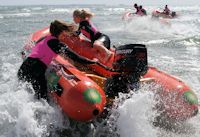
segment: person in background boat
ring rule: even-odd
[[[35,92],[35,94],[38,99],[42,98],[47,99],[47,82],[45,78],[45,73],[48,66],[55,57],[59,54],[66,56],[78,62],[88,64],[92,64],[98,62],[95,60],[89,60],[80,56],[69,49],[68,46],[63,43],[66,37],[70,37],[73,33],[75,30],[75,25],[66,23],[61,21],[56,20],[50,23],[50,34],[52,35],[47,36],[41,40],[39,40],[33,48],[31,53],[30,54],[24,61],[18,71],[18,79],[23,81],[30,82],[32,85]]]
[[[106,35],[102,33],[94,26],[90,20],[94,15],[94,14],[85,10],[75,10],[73,13],[73,19],[76,24],[79,24],[79,29],[78,27],[77,35],[81,34],[81,33],[87,38],[90,40],[91,40],[92,46],[97,52],[100,55],[97,55],[97,59],[98,58],[100,62],[105,63],[109,60],[113,53],[109,51],[110,47],[110,38]]]
[[[141,15],[139,16],[147,15],[145,8],[144,10],[141,4],[139,7],[135,2],[134,6],[136,10],[137,11],[133,14]]]
[[[165,5],[165,8],[163,12],[164,14],[169,15],[170,13],[170,8],[169,10],[168,5]]]
[[[141,4],[139,7],[139,12],[141,12],[142,17],[143,15],[147,15],[147,12],[146,11],[142,6]]]
[[[139,12],[139,8],[137,4],[135,2],[134,7],[136,10],[137,11],[133,14],[137,14]]]

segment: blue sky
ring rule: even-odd
[[[144,5],[166,5],[164,4],[173,5],[182,5],[186,6],[193,5],[200,5],[200,0],[0,0],[0,5],[35,5],[45,4],[50,5],[54,5],[59,4],[57,5],[77,4],[103,4],[114,5],[118,4],[133,5],[133,3],[138,3]]]

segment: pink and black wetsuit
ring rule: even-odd
[[[94,41],[98,40],[102,42],[103,42],[104,46],[109,49],[110,49],[110,38],[106,35],[102,33],[100,33],[97,29],[90,21],[86,20],[82,21],[81,21],[79,25],[78,34],[82,33],[85,36],[89,39],[90,39],[92,44],[94,43]]]
[[[137,6],[135,7],[136,11],[135,14],[138,14],[139,10],[139,7]]]
[[[31,54],[27,57],[29,58],[25,59],[18,72],[18,76],[19,80],[21,80],[29,82],[32,84],[34,89],[37,96],[37,98],[47,98],[47,82],[45,77],[45,73],[48,66],[55,57],[59,54],[63,53],[70,58],[75,61],[80,62],[78,63],[90,64],[94,63],[94,62],[80,56],[69,49],[68,46],[60,42],[59,41],[58,39],[52,36],[48,36],[38,42],[33,48]]]

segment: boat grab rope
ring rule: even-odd
[[[64,66],[62,66],[61,69],[60,69],[62,74],[65,79],[70,80],[76,78],[76,76],[74,75],[67,74],[64,70]]]

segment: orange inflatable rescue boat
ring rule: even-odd
[[[123,14],[122,19],[124,21],[130,22],[133,18],[134,16],[134,14],[130,12],[125,12],[127,13]]]
[[[93,65],[89,66],[90,70],[94,71],[97,75],[92,75],[86,74],[80,71],[75,67],[65,60],[60,57],[56,58],[57,63],[62,65],[65,73],[70,76],[75,77],[71,79],[65,77],[65,74],[62,74],[58,81],[58,82],[64,90],[60,97],[54,92],[54,96],[58,101],[58,103],[67,115],[72,118],[76,120],[86,121],[92,119],[102,112],[104,106],[106,102],[105,99],[106,99],[103,89],[102,91],[104,85],[97,81],[105,81],[106,78],[109,78],[117,72],[112,72],[98,65]],[[172,76],[153,67],[149,66],[146,72],[140,80],[141,81],[151,80],[154,83],[160,86],[159,90],[157,93],[160,99],[159,104],[161,106],[162,110],[168,118],[176,120],[186,120],[194,116],[198,113],[198,101],[197,97],[193,91],[184,83],[180,80]],[[67,37],[65,43],[73,50],[82,56],[92,59],[95,58],[96,51],[93,50],[90,43],[76,36]],[[135,45],[130,43],[128,46],[122,46],[118,48],[111,50],[114,54],[106,64],[103,65],[112,68],[117,60],[121,57],[126,56],[125,54],[134,53],[134,58],[143,58],[144,54],[134,51]],[[32,34],[31,39],[33,43],[37,41],[42,37],[49,35],[48,27],[47,27]],[[98,83],[101,87],[97,86]],[[139,47],[140,45],[135,44]],[[122,66],[123,68],[123,61]]]
[[[152,17],[160,17],[170,19],[177,18],[178,16],[176,12],[174,11],[170,12],[170,14],[168,15],[164,13],[158,9],[156,11],[155,9],[152,13]]]

